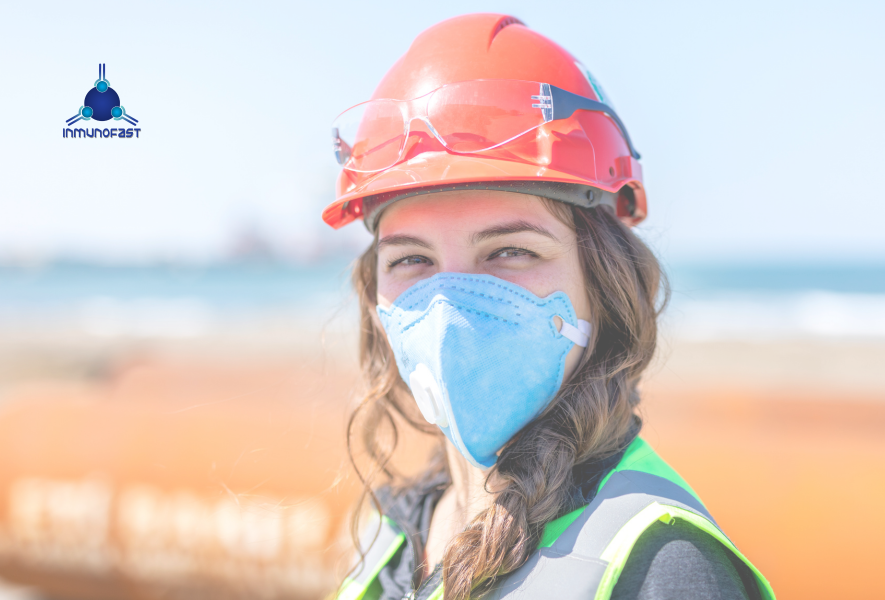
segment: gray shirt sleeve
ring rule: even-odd
[[[637,541],[611,596],[612,600],[755,600],[761,598],[753,575],[749,568],[729,550],[714,538],[684,521],[677,520],[672,526],[658,522],[649,527]]]

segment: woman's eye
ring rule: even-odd
[[[511,247],[501,249],[492,254],[491,258],[513,258],[527,256],[537,256],[534,252],[521,248],[515,248]]]
[[[388,262],[388,268],[392,268],[398,266],[412,266],[426,264],[432,264],[432,262],[424,256],[412,255],[396,259]]]

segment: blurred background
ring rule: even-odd
[[[343,434],[347,410],[358,398],[355,305],[348,286],[350,262],[371,239],[359,223],[335,233],[320,221],[320,210],[332,200],[336,170],[327,129],[338,112],[368,98],[383,75],[421,30],[450,16],[477,11],[511,13],[576,55],[604,85],[642,154],[651,215],[637,231],[659,254],[671,278],[674,296],[664,318],[659,356],[644,385],[645,438],[693,484],[736,545],[768,576],[780,598],[885,597],[880,570],[885,482],[885,202],[876,182],[885,158],[882,63],[885,52],[885,6],[880,2],[547,2],[335,3],[219,2],[90,3],[22,2],[0,6],[0,112],[5,115],[0,144],[0,598],[320,598],[333,587],[340,563],[343,523],[357,489],[345,465]],[[142,130],[138,140],[62,139],[62,129],[95,81],[98,62]],[[407,469],[420,465],[420,452],[402,458]]]

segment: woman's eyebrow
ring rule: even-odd
[[[379,249],[385,246],[403,246],[407,245],[416,246],[427,249],[432,249],[432,246],[427,242],[419,238],[413,236],[397,234],[393,234],[385,237],[379,240],[377,247]]]
[[[546,229],[540,226],[524,220],[518,220],[511,222],[497,225],[475,233],[471,237],[472,243],[475,244],[488,239],[510,234],[524,232],[533,232],[550,238],[558,242],[558,238]]]

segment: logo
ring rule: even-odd
[[[122,104],[118,92],[111,88],[106,76],[105,64],[99,64],[99,79],[95,81],[92,88],[87,93],[78,113],[66,121],[66,127],[63,131],[63,137],[116,137],[120,138],[139,137],[140,129],[136,118],[128,114]],[[98,121],[103,122],[111,120],[135,126],[133,127],[95,128],[91,130],[82,128],[70,129],[74,124],[80,121]]]

